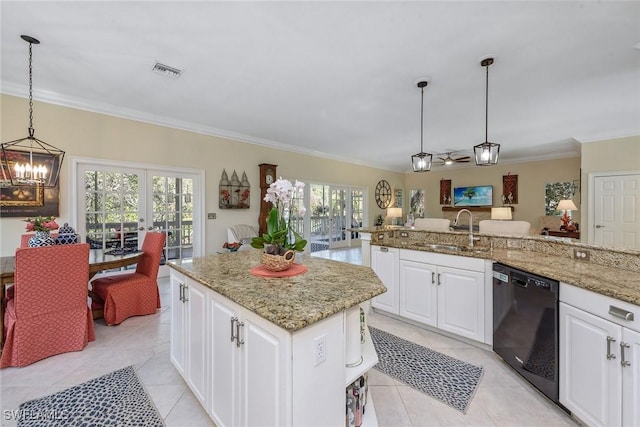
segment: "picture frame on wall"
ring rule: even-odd
[[[394,207],[398,208],[402,208],[403,206],[403,190],[401,189],[394,189]]]
[[[410,207],[409,212],[414,215],[414,218],[424,218],[424,190],[420,189],[411,189]]]
[[[51,188],[44,188],[41,186],[9,186],[0,188],[0,215],[7,218],[12,217],[54,216],[59,216],[59,186]]]
[[[452,198],[451,193],[452,187],[452,183],[450,179],[448,180],[441,179],[440,184],[440,204],[443,205],[450,206],[452,203]]]
[[[503,176],[503,191],[501,196],[503,205],[510,205],[518,203],[518,175],[512,175],[509,173]]]

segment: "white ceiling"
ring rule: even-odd
[[[640,134],[640,1],[460,2],[379,2],[359,1],[337,2],[195,2],[1,1],[1,92],[27,97],[27,44],[18,37],[24,33],[41,40],[34,48],[34,99],[60,104],[399,171],[410,171],[410,156],[420,151],[420,92],[415,83],[425,76],[429,82],[424,98],[424,149],[432,153],[467,150],[485,140],[485,70],[479,63],[488,54],[496,58],[489,70],[489,140],[501,144],[501,161],[577,156],[581,142]],[[184,70],[178,79],[151,72],[156,61]],[[33,119],[38,130],[38,110]]]

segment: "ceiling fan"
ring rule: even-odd
[[[470,156],[454,157],[451,156],[456,153],[452,152],[445,152],[445,153],[437,155],[437,158],[441,160],[440,165],[447,165],[447,166],[451,165],[455,163],[465,163],[470,162]],[[443,156],[445,157],[440,157]]]

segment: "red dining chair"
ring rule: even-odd
[[[107,325],[116,325],[132,316],[154,314],[161,306],[157,281],[157,277],[165,241],[165,234],[157,232],[147,232],[143,241],[142,250],[143,254],[137,264],[135,273],[116,275],[97,279],[91,282],[92,290],[93,310],[97,312],[102,306],[104,319]]]
[[[89,244],[71,244],[69,245],[17,249],[15,259],[14,296],[8,301],[5,312],[4,323],[6,339],[0,360],[0,368],[11,366],[25,366],[50,356],[67,352],[83,350],[90,341],[95,340],[93,319],[87,301],[87,286],[89,278]]]

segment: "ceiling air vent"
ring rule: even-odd
[[[153,71],[162,74],[172,77],[176,78],[180,77],[182,71],[176,68],[171,67],[160,63],[156,63],[153,67]]]

